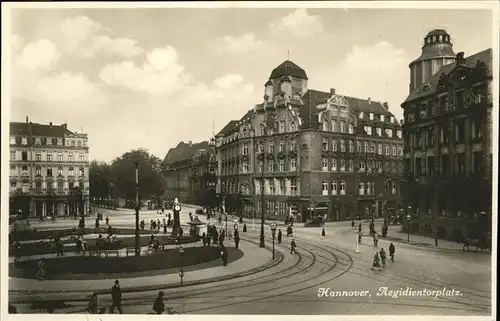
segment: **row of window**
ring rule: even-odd
[[[35,145],[43,145],[52,146],[50,145],[59,146],[63,146],[63,138],[55,138],[39,137],[35,137],[34,142]],[[66,146],[77,147],[87,147],[87,140],[76,140],[66,139]],[[15,144],[28,145],[28,137],[22,136],[23,137],[11,136],[10,139],[10,144],[14,145]]]
[[[359,166],[356,170],[362,171],[369,170],[367,171],[376,170],[381,172],[384,171],[388,173],[391,172],[391,162],[392,164],[392,172],[397,174],[399,166],[399,172],[403,172],[403,163],[385,161],[385,162],[373,160],[367,160],[366,162],[363,160],[359,160]],[[354,172],[354,160],[348,159],[350,160],[333,158],[330,161],[329,158],[323,157],[322,160],[322,171],[327,171]],[[328,166],[331,164],[331,167]],[[384,168],[382,167],[384,164]]]
[[[262,190],[262,187],[264,187],[264,194],[273,195],[298,195],[299,190],[298,189],[298,182],[296,178],[287,179],[283,178],[283,179],[276,179],[276,183],[274,179],[264,179],[264,185],[262,185],[262,179],[255,179],[255,184],[256,194],[261,194]]]
[[[366,114],[362,111],[360,111],[358,117],[361,119],[365,119],[368,114],[368,119],[373,121],[376,117],[377,119],[377,120],[381,122],[385,122],[386,120],[386,119],[385,115],[382,114],[378,115],[374,115],[374,113],[368,113]],[[389,118],[389,122],[391,123],[395,123],[394,116],[390,116]]]
[[[52,167],[48,167],[44,168],[44,175],[42,175],[42,166],[35,166],[35,176],[39,176],[54,177],[55,172]],[[29,176],[29,168],[26,164],[20,167],[21,171],[21,176]],[[14,166],[10,166],[10,176],[18,176],[18,167]],[[75,168],[72,166],[68,166],[68,176],[75,176]],[[63,176],[64,168],[63,166],[57,166],[57,176]],[[79,167],[78,172],[80,177],[84,177],[85,175],[84,167]]]
[[[19,160],[24,161],[30,161],[29,156],[27,151],[21,151],[21,159],[17,159],[16,155],[17,155],[16,151],[10,151],[10,160],[13,161]],[[52,154],[48,153],[46,155],[41,153],[36,153],[35,156],[35,161],[42,161],[53,162],[54,158]],[[67,157],[67,162],[75,162],[75,155],[70,153]],[[62,154],[57,154],[57,162],[64,162],[64,155]],[[85,162],[85,155],[83,154],[79,154],[78,157],[78,162]]]
[[[65,182],[57,182],[46,182],[46,192],[48,193],[57,191],[59,193],[65,192],[65,185],[64,187]],[[83,182],[76,184],[73,182],[68,182],[68,188],[71,190],[77,187],[81,189],[85,188]],[[27,182],[23,182],[21,185],[21,191],[24,193],[29,193],[31,184]],[[38,182],[34,183],[34,193],[42,193],[42,182]],[[10,182],[11,191],[14,191],[17,187],[17,182]]]
[[[484,167],[483,162],[484,153],[480,151],[472,152],[472,156],[470,159],[470,165],[468,166],[465,153],[457,153],[452,167],[451,155],[441,155],[440,161],[436,161],[436,157],[430,156],[423,158],[419,157],[415,158],[413,171],[416,177],[427,176],[434,177],[439,168],[442,176],[447,176],[451,174],[457,174],[455,175],[465,176],[467,168],[472,173],[483,174]],[[407,160],[407,166],[409,171],[409,160]]]
[[[420,128],[409,134],[409,138],[412,148],[434,147],[435,143],[435,126],[438,126],[439,140],[441,144],[448,144],[450,140],[450,127],[447,123],[441,126],[435,125],[428,126],[424,128]],[[453,136],[457,144],[464,144],[466,139],[465,136],[468,131],[471,135],[472,140],[481,140],[483,136],[482,129],[483,131],[483,124],[481,118],[472,118],[470,122],[468,122],[464,119],[455,120]]]
[[[343,178],[339,180],[334,180],[330,182],[326,180],[322,180],[322,196],[335,195],[346,195],[347,185],[346,187],[346,182]],[[375,195],[376,193],[375,182],[371,181],[359,181],[358,184],[358,195]],[[397,192],[397,186],[396,181],[392,180],[391,183],[391,194],[395,195]]]
[[[478,89],[469,97],[465,98],[462,89],[459,90],[454,93],[454,103],[450,105],[450,99],[447,94],[442,95],[435,99],[431,100],[421,103],[418,109],[415,105],[412,106],[413,112],[405,112],[405,118],[407,122],[414,122],[417,118],[421,119],[425,119],[434,115],[438,115],[442,112],[446,112],[467,107],[468,105],[475,104],[479,104],[483,102],[485,96],[482,89]]]
[[[386,144],[378,143],[378,151],[377,148],[377,144],[373,142],[371,143],[364,141],[356,141],[356,153],[377,153],[380,155],[384,155],[384,146],[385,148],[385,155],[389,156],[392,146],[392,156],[403,156],[403,146],[394,144]],[[346,140],[342,139],[338,140],[336,139],[331,139],[331,151],[335,151],[346,152]],[[329,138],[323,138],[321,147],[322,151],[329,151]],[[348,150],[350,153],[354,153],[354,140],[348,140]],[[340,149],[339,146],[339,142],[340,140]]]
[[[278,164],[275,163],[274,160],[269,160],[267,163],[269,172],[273,172],[277,171],[281,172],[290,171],[297,171],[297,161],[295,158],[291,158],[288,163],[288,167],[287,167],[284,159],[279,160]],[[240,167],[239,171],[242,173],[250,173],[250,166],[248,161],[242,161]],[[222,167],[223,173],[231,171],[232,167],[225,164]],[[264,162],[260,161],[258,171],[261,172],[263,171],[263,163]]]

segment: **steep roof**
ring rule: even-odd
[[[290,60],[286,60],[272,71],[270,77],[268,78],[273,79],[278,78],[284,76],[290,76],[303,79],[308,79],[305,70],[300,67],[291,61]]]
[[[228,134],[231,132],[236,128],[239,121],[237,120],[230,120],[223,129],[219,131],[216,136],[223,136]]]
[[[72,133],[66,129],[65,125],[51,125],[34,123],[18,122],[10,122],[10,135],[19,135],[26,136],[30,135],[30,125],[31,127],[31,135],[35,136],[58,137],[64,137],[66,133]]]
[[[428,81],[422,84],[411,92],[404,102],[406,102],[429,95],[434,94],[437,90],[437,86],[441,75],[450,73],[456,66],[456,62],[443,66],[438,72],[428,79]],[[487,66],[488,70],[488,74],[491,75],[492,71],[492,49],[490,48],[477,53],[466,58],[465,59],[465,65],[472,67],[476,65],[477,61],[483,61]]]
[[[209,143],[206,141],[201,142],[192,144],[181,141],[178,145],[174,148],[169,149],[164,159],[163,164],[170,164],[185,160],[195,155],[196,151],[201,150],[199,149],[204,149],[209,150]]]
[[[317,114],[321,111],[315,107],[318,105],[326,103],[331,96],[330,92],[326,92],[310,89],[303,95],[302,99],[306,105],[301,108],[299,112],[303,122],[303,128],[318,128],[319,124],[318,123]],[[380,102],[367,100],[358,98],[339,95],[346,99],[352,111],[357,112],[362,111],[366,113],[382,114],[386,116],[393,116],[393,114],[384,107]]]

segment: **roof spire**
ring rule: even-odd
[[[288,49],[287,56],[287,60],[290,60],[290,49]]]

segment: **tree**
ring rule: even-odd
[[[139,175],[139,191],[141,199],[148,199],[159,200],[163,194],[165,189],[165,183],[161,173],[161,160],[143,149],[139,149],[130,151],[115,159],[110,166],[117,195],[123,196],[126,200],[134,201],[136,192],[135,174],[136,162],[138,163]]]

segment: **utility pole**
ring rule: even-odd
[[[140,208],[139,199],[139,179],[138,162],[135,162],[135,172],[136,194],[136,198],[135,219],[135,256],[140,256],[140,244],[139,225],[139,206]]]

